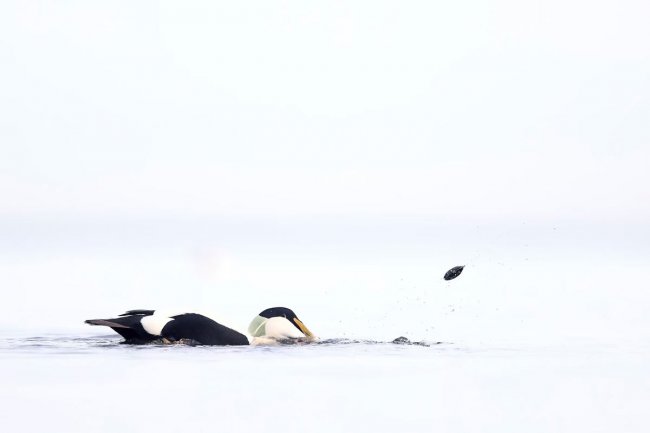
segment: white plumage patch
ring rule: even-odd
[[[143,327],[146,332],[152,335],[160,336],[162,330],[165,325],[175,319],[163,315],[153,314],[155,315],[146,316],[141,319],[141,323]]]
[[[283,317],[271,317],[265,323],[265,337],[269,337],[277,339],[298,338],[303,338],[306,336],[301,332],[287,319]]]

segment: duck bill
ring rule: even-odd
[[[306,336],[310,338],[314,337],[313,333],[297,318],[294,318],[293,320],[302,333]]]

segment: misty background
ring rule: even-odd
[[[391,339],[402,334],[414,339],[453,341],[473,340],[570,341],[574,339],[648,340],[649,324],[650,196],[650,104],[647,3],[639,1],[454,2],[360,2],[328,3],[296,1],[219,4],[212,2],[8,2],[0,6],[0,325],[5,332],[101,332],[83,325],[83,319],[112,316],[128,309],[184,307],[215,312],[215,316],[243,329],[261,309],[278,305],[290,307],[320,336]],[[450,266],[468,265],[459,279],[446,283],[441,277]]]

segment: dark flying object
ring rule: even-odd
[[[452,268],[445,273],[444,278],[446,280],[450,280],[454,279],[459,276],[462,272],[464,268],[464,264],[463,266],[457,266]]]

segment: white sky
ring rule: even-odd
[[[474,218],[565,218],[582,220],[647,221],[650,216],[650,93],[649,8],[644,1],[562,1],[360,2],[261,1],[257,2],[176,2],[21,1],[1,3],[0,17],[0,215],[20,218],[38,215],[147,217],[174,216],[299,215],[402,215]]]
[[[166,308],[186,302],[241,317],[241,324],[269,305],[290,305],[323,335],[378,336],[410,331],[415,338],[457,338],[465,328],[470,336],[588,334],[620,337],[647,329],[646,281],[650,214],[650,31],[647,1],[309,2],[2,1],[0,5],[0,280],[5,289],[0,326],[80,326],[83,319],[135,308]],[[448,285],[440,278],[450,266],[468,264],[463,277]]]

